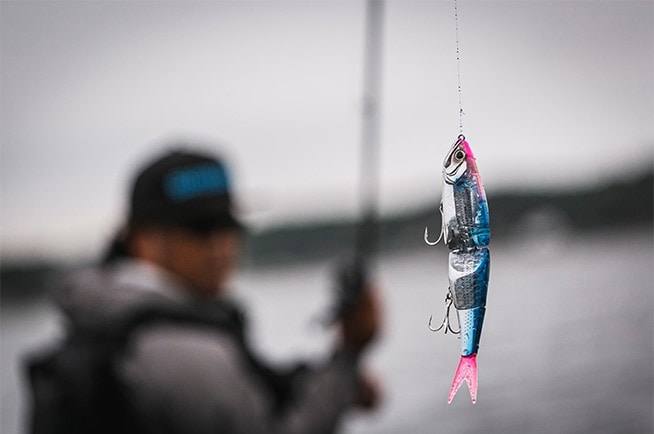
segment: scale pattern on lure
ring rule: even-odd
[[[449,404],[463,383],[467,382],[472,401],[476,403],[477,389],[477,365],[476,360],[484,317],[490,266],[490,254],[487,247],[490,242],[490,231],[488,205],[473,153],[464,136],[460,135],[449,151],[443,163],[443,191],[440,206],[442,217],[442,225],[440,237],[434,242],[429,242],[427,229],[425,229],[425,241],[433,246],[443,239],[449,250],[448,270],[449,286],[446,298],[447,310],[441,326],[435,329],[429,327],[433,331],[443,330],[460,333],[461,351],[461,358],[454,376],[448,397]],[[452,329],[449,318],[451,304],[455,307],[460,327],[458,331]]]

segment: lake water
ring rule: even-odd
[[[587,235],[565,234],[546,238],[531,236],[512,243],[497,243],[492,246],[492,265],[486,317],[479,355],[479,390],[477,403],[472,406],[465,384],[450,406],[446,402],[450,382],[458,361],[459,345],[456,337],[427,331],[429,315],[440,321],[447,284],[445,247],[439,246],[380,258],[377,275],[384,300],[385,330],[364,363],[384,382],[385,401],[376,413],[351,413],[344,422],[342,432],[358,434],[379,433],[650,433],[654,432],[653,256],[652,229]],[[316,325],[316,319],[329,303],[329,263],[242,272],[233,284],[250,308],[254,341],[260,351],[273,360],[283,361],[301,357],[318,358],[324,355],[334,336]],[[1,314],[1,354],[2,406],[0,427],[3,434],[21,434],[25,400],[18,364],[25,351],[51,339],[58,331],[58,316],[45,301],[26,303],[3,303]]]

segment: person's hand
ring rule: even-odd
[[[342,316],[340,322],[340,328],[342,341],[345,348],[351,349],[357,351],[363,350],[378,334],[380,330],[382,321],[381,319],[380,304],[378,292],[371,284],[366,284],[357,299]]]
[[[356,352],[360,352],[378,335],[382,322],[379,295],[378,291],[370,281],[368,276],[366,262],[359,257],[355,257],[354,259],[340,264],[335,271],[335,285],[336,305],[334,318],[339,328],[342,348]]]
[[[383,391],[379,379],[367,372],[360,373],[359,382],[359,390],[354,402],[354,406],[360,409],[368,411],[377,408],[383,399]]]

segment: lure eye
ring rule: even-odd
[[[465,154],[462,150],[458,150],[455,154],[454,156],[457,161],[460,161],[464,159],[465,155]]]

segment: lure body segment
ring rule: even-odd
[[[461,359],[451,385],[448,401],[450,403],[463,382],[467,382],[472,401],[476,403],[477,387],[477,370],[476,355],[478,351],[485,311],[490,267],[490,253],[487,247],[490,242],[490,227],[488,205],[473,153],[462,134],[448,152],[443,165],[443,191],[440,207],[443,220],[441,234],[449,250],[448,270],[449,290],[448,297],[456,309],[460,327]]]
[[[441,202],[443,222],[446,235],[445,242],[451,251],[465,250],[490,245],[490,227],[488,207],[486,197],[472,150],[464,137],[460,136],[447,154],[443,166],[443,192]]]
[[[450,252],[448,270],[450,287],[449,288],[453,304],[456,309],[460,325],[461,355],[468,356],[477,353],[480,339],[482,326],[484,317],[490,265],[490,253],[486,247],[460,252]]]

